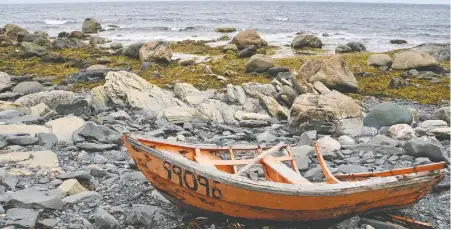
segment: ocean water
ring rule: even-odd
[[[333,50],[337,45],[344,44],[350,41],[361,41],[366,45],[368,50],[376,52],[408,47],[427,42],[450,42],[450,5],[373,4],[351,3],[285,2],[229,2],[205,1],[203,2],[133,2],[40,4],[8,5],[0,5],[0,26],[9,23],[15,23],[29,30],[43,30],[48,32],[51,36],[55,36],[62,31],[80,30],[84,19],[88,17],[93,17],[99,20],[106,31],[100,33],[101,36],[126,44],[138,41],[147,41],[156,39],[173,40],[193,39],[197,40],[218,38],[221,34],[214,31],[215,27],[232,27],[242,30],[248,28],[256,29],[269,44],[283,46],[289,45],[296,33],[302,31],[316,34],[322,39],[326,49]],[[405,39],[410,44],[404,45],[391,45],[388,41],[392,39]],[[331,36],[323,36],[324,32]]]

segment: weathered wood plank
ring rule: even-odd
[[[263,152],[252,160],[252,161],[241,168],[237,173],[239,175],[244,172],[245,172],[255,164],[266,156],[277,151],[284,146],[284,143],[282,142],[274,146],[268,150],[267,150]]]
[[[311,182],[306,179],[299,174],[294,171],[286,166],[275,158],[271,156],[266,156],[261,160],[264,165],[270,168],[275,171],[278,175],[284,178],[288,183],[295,184],[311,184]]]

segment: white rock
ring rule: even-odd
[[[46,171],[51,172],[60,172],[59,163],[57,157],[55,153],[51,151],[31,151],[29,152],[13,152],[2,154],[0,154],[0,162],[16,162],[16,164],[22,165],[28,168],[39,168]]]
[[[207,97],[207,95],[200,91],[192,85],[187,83],[176,83],[174,86],[174,93],[176,97],[187,103],[191,105],[197,105],[203,102]]]
[[[225,99],[229,102],[235,104],[244,105],[246,102],[246,94],[242,86],[235,86],[231,84],[229,84],[226,86],[226,90]]]
[[[446,121],[440,120],[426,120],[420,124],[420,127],[428,131],[429,131],[436,128],[444,128],[448,127],[448,125]]]
[[[9,124],[7,125],[0,125],[0,134],[6,135],[23,133],[24,134],[28,134],[32,136],[35,136],[35,134],[40,133],[50,133],[50,129],[46,127],[37,125],[21,125],[13,124]]]
[[[319,93],[324,94],[331,91],[331,90],[326,87],[322,82],[318,81],[314,82],[313,85],[314,87]]]
[[[236,106],[234,105],[228,105],[225,103],[221,101],[213,99],[208,99],[201,104],[197,107],[200,112],[213,123],[220,124],[237,124],[237,122],[234,117],[235,109],[236,111]]]
[[[252,113],[247,113],[243,111],[237,111],[234,113],[234,117],[238,120],[268,120],[272,118],[270,116],[266,114]]]
[[[79,183],[78,180],[74,179],[68,179],[70,180],[65,180],[58,188],[68,195],[73,195],[82,192],[89,191]]]
[[[78,117],[72,116],[68,116],[66,117],[58,118],[58,119],[50,121],[45,124],[50,127],[51,127],[52,133],[56,135],[58,140],[61,141],[72,142],[72,133],[85,124],[84,120]]]
[[[401,140],[408,140],[414,137],[415,137],[415,132],[412,127],[406,124],[398,124],[391,126],[389,129],[389,135],[393,138]]]
[[[354,139],[353,139],[350,137],[346,135],[343,135],[339,137],[338,140],[341,145],[354,145],[355,143]]]
[[[47,91],[35,93],[23,96],[18,99],[13,103],[21,105],[28,107],[31,107],[39,104],[42,103],[46,104],[48,107],[53,108],[60,104],[69,104],[75,101],[75,95],[73,92],[60,90],[53,90],[51,91]]]
[[[325,136],[321,138],[317,140],[317,142],[320,148],[321,153],[331,153],[341,148],[341,143],[329,136]]]
[[[171,107],[163,110],[161,112],[158,116],[164,118],[168,121],[172,123],[179,124],[186,122],[188,122],[197,117],[198,118],[205,119],[207,118],[203,118],[203,117],[197,109],[189,107]]]
[[[40,117],[44,116],[46,114],[52,110],[49,107],[43,103],[40,103],[40,104],[30,107],[31,115],[37,116]]]

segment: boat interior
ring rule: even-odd
[[[290,145],[282,143],[272,146],[246,146],[224,147],[213,145],[195,145],[167,142],[163,140],[153,140],[136,138],[140,143],[144,145],[168,154],[178,154],[187,159],[207,167],[212,167],[223,172],[243,176],[249,176],[250,169],[263,171],[264,177],[254,178],[250,177],[250,179],[263,180],[288,184],[311,184],[312,182],[303,177],[298,170],[294,155]],[[336,175],[332,174],[319,150],[319,147],[315,142],[314,147],[323,174],[325,179],[322,183],[335,184],[368,179],[378,177],[400,176],[408,174],[438,170],[445,168],[445,162],[434,163],[430,164],[412,167],[396,169],[386,171],[348,174],[340,174]]]

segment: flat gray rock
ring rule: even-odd
[[[49,192],[40,191],[34,188],[29,188],[12,193],[10,198],[6,204],[6,206],[10,207],[25,208],[37,208],[52,209],[61,210],[64,205],[60,198],[58,194]]]
[[[36,211],[32,209],[18,208],[12,208],[7,211],[5,218],[6,220],[6,225],[12,225],[19,228],[23,228],[27,229],[34,228],[40,211]]]

